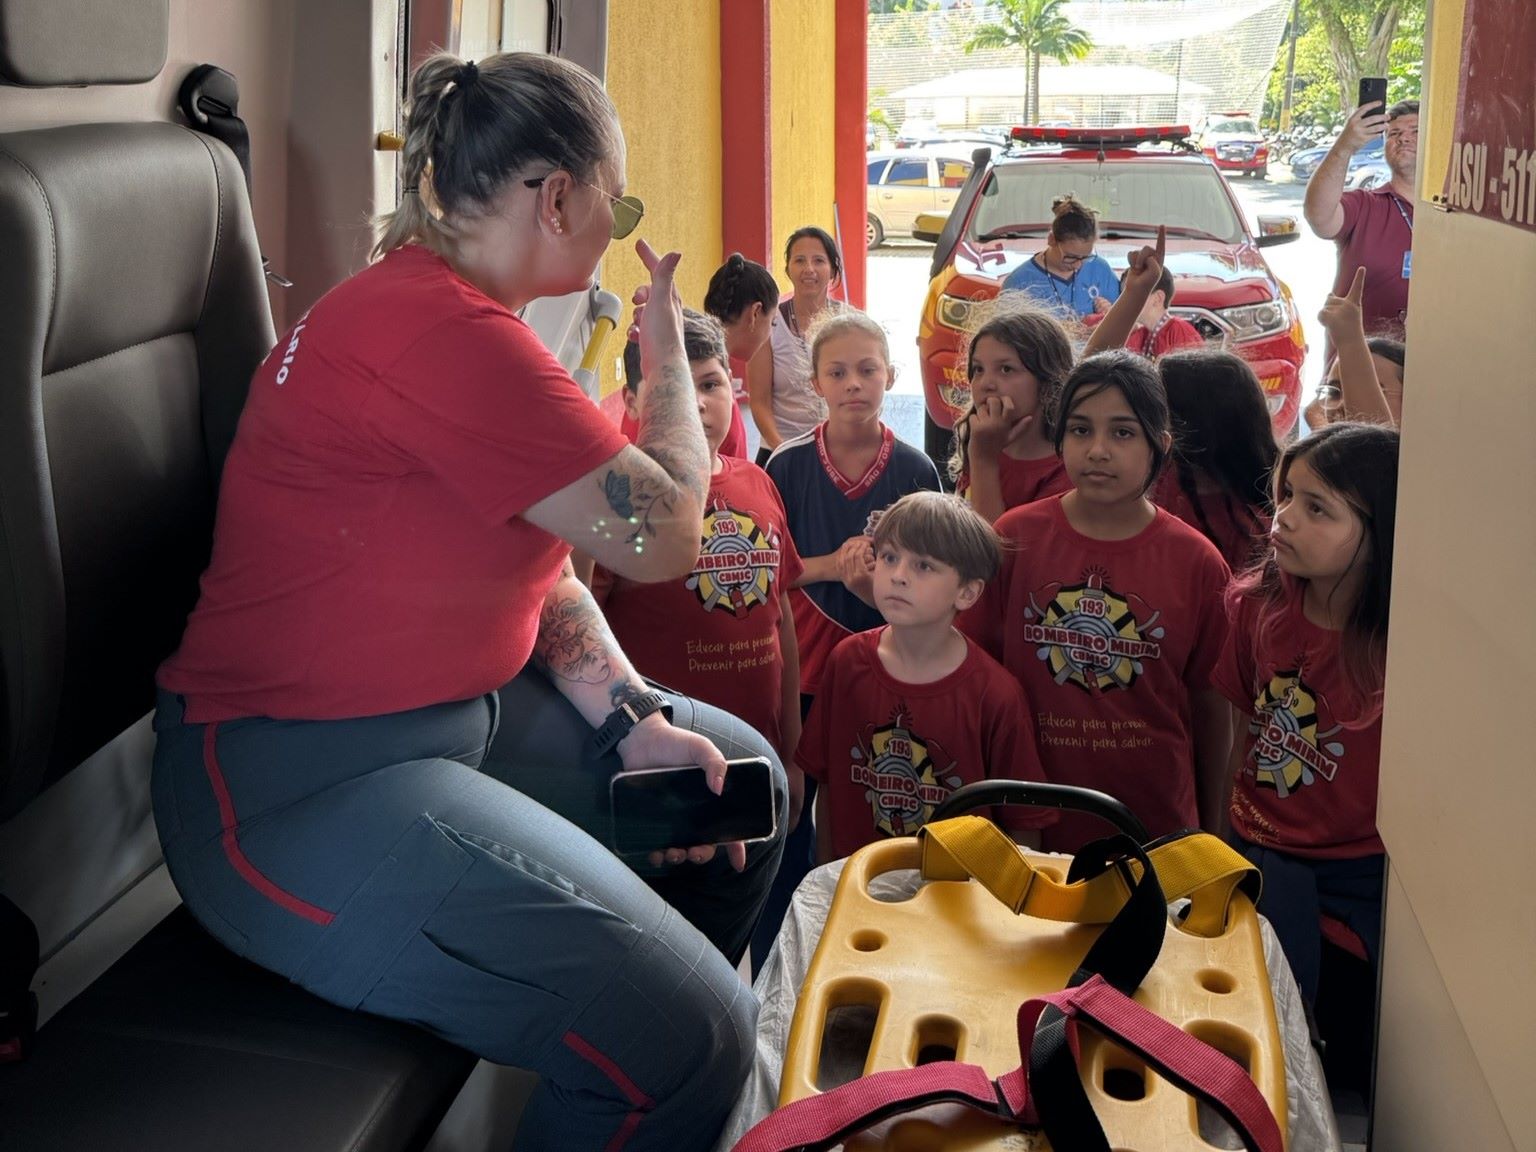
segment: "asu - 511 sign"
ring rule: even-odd
[[[1533,80],[1536,76],[1536,5],[1530,0],[1466,0],[1455,135],[1452,142],[1442,205],[1536,231],[1536,110],[1533,106]]]

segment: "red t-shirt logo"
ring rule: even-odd
[[[1300,787],[1315,783],[1318,777],[1331,782],[1339,769],[1338,757],[1343,756],[1344,746],[1330,739],[1343,729],[1337,724],[1323,732],[1318,730],[1318,696],[1300,677],[1299,670],[1279,671],[1259,693],[1255,700],[1254,717],[1250,727],[1255,739],[1250,759],[1256,782],[1261,786],[1273,788],[1281,799],[1291,795]]]
[[[1038,646],[1036,655],[1047,664],[1056,683],[1072,683],[1091,693],[1130,688],[1144,671],[1143,661],[1160,658],[1164,629],[1156,623],[1161,613],[1148,609],[1139,597],[1117,595],[1098,572],[1091,572],[1083,584],[1070,587],[1054,585],[1030,595],[1024,631],[1025,641]],[[1038,599],[1052,587],[1057,589],[1042,609]],[[1139,621],[1131,600],[1143,609],[1144,621]]]
[[[867,729],[853,753],[849,777],[855,785],[862,785],[871,807],[876,829],[888,836],[910,836],[929,819],[934,808],[963,783],[954,761],[941,768],[934,761],[947,759],[942,749],[911,730],[904,714],[899,712],[891,724]]]
[[[777,541],[764,532],[749,514],[718,506],[708,514],[704,521],[700,554],[685,585],[695,592],[706,611],[721,609],[737,617],[745,617],[756,606],[767,603],[773,594],[772,587],[778,573],[781,557]]]

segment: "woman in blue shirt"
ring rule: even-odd
[[[1118,279],[1105,260],[1094,254],[1097,231],[1096,217],[1090,209],[1069,194],[1055,198],[1052,204],[1054,217],[1046,248],[1010,274],[1004,282],[1003,290],[1022,290],[1048,308],[1077,317],[1107,311],[1120,295]]]

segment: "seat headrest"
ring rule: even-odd
[[[168,46],[169,0],[0,0],[0,81],[20,86],[49,87],[101,84],[137,84],[154,80],[166,63]]]

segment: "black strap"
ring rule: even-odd
[[[249,194],[252,189],[249,130],[238,114],[239,96],[237,82],[233,75],[213,64],[203,64],[196,67],[185,77],[178,93],[178,106],[192,127],[221,141],[235,154],[244,175]]]
[[[39,964],[40,949],[38,933],[31,919],[6,897],[0,894],[0,1063],[19,1061],[28,1053],[36,1030],[38,1004],[29,987]]]
[[[1080,986],[1096,974],[1125,995],[1131,996],[1156,962],[1163,943],[1167,922],[1166,899],[1146,851],[1128,836],[1117,835],[1089,843],[1076,854],[1068,872],[1068,883],[1089,879],[1113,867],[1121,869],[1131,891],[1125,905],[1101,933],[1067,983],[1067,988]],[[1051,1005],[1042,1012],[1028,1056],[1030,1094],[1051,1147],[1076,1152],[1110,1152],[1110,1145],[1080,1079],[1077,1061],[1069,1042],[1067,1019],[1060,1010]],[[1141,863],[1141,878],[1136,880],[1127,865],[1133,859]]]
[[[249,130],[238,113],[239,99],[238,83],[233,75],[213,64],[202,64],[192,69],[184,79],[178,92],[177,105],[191,127],[218,140],[230,148],[240,165],[250,198],[252,194],[252,173]],[[292,282],[272,270],[270,259],[262,255],[263,274],[281,287],[292,287]]]

